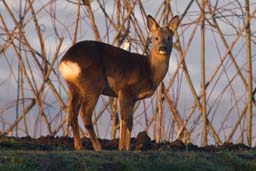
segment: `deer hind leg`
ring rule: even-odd
[[[80,112],[81,116],[82,119],[85,127],[88,132],[90,139],[92,143],[93,147],[95,151],[101,151],[101,146],[96,135],[93,127],[92,118],[92,112],[94,109],[96,104],[99,97],[99,94],[97,93],[93,93],[88,91],[89,94],[84,96],[82,107]]]
[[[133,125],[133,114],[134,102],[132,98],[124,92],[120,91],[118,96],[119,108],[121,116],[120,127],[119,147],[119,149],[120,151],[126,149],[126,150],[130,150],[130,141],[131,133]]]
[[[82,145],[80,139],[79,129],[78,120],[78,116],[81,105],[81,99],[79,95],[78,89],[73,85],[72,84],[68,84],[69,89],[68,102],[68,114],[70,114],[71,118],[71,124],[73,132],[74,140],[74,146],[75,150],[80,150],[82,149]]]

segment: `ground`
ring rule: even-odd
[[[250,148],[243,144],[239,144],[225,143],[220,146],[213,146],[213,145],[202,148],[192,144],[184,144],[180,141],[160,143],[160,144],[150,140],[150,139],[145,132],[140,132],[136,138],[132,138],[131,143],[132,152],[118,152],[118,139],[114,140],[99,140],[104,150],[101,152],[95,152],[92,150],[92,146],[88,138],[83,138],[82,141],[85,150],[78,152],[73,151],[73,139],[69,137],[54,137],[48,136],[35,139],[28,137],[14,137],[0,136],[0,170],[86,170],[170,170],[233,170],[256,171],[256,147]]]
[[[144,132],[140,132],[136,138],[131,138],[131,151],[154,151],[158,150],[167,151],[192,151],[196,152],[198,151],[213,152],[224,151],[247,150],[251,150],[256,149],[256,147],[250,148],[243,144],[224,143],[223,145],[217,146],[211,145],[204,147],[199,147],[195,145],[191,144],[185,144],[178,140],[171,142],[167,142],[157,143],[151,140],[149,136]],[[38,138],[24,137],[16,137],[0,136],[0,148],[16,149],[25,150],[57,150],[55,149],[64,150],[73,150],[73,138],[69,137],[60,137],[46,136]],[[99,139],[102,146],[103,150],[118,150],[118,139],[113,140]],[[81,140],[83,145],[83,149],[88,150],[93,150],[92,145],[89,138],[82,138]]]

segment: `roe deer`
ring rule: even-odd
[[[169,59],[172,49],[173,40],[173,35],[178,26],[179,20],[178,16],[173,17],[170,21],[167,26],[160,27],[153,17],[148,15],[147,20],[147,24],[152,36],[152,47],[148,56],[141,55],[136,53],[131,53],[122,49],[103,43],[94,41],[82,41],[77,43],[70,48],[63,57],[59,65],[59,70],[67,84],[69,89],[68,104],[68,111],[71,116],[71,125],[73,130],[74,140],[74,149],[79,151],[82,147],[80,140],[78,121],[78,116],[79,112],[90,138],[95,151],[101,151],[101,146],[94,131],[91,119],[93,111],[98,99],[101,94],[118,98],[118,104],[121,118],[120,125],[119,150],[129,150],[131,133],[133,125],[133,110],[135,101],[149,97],[153,94],[159,84],[163,79],[168,69]]]

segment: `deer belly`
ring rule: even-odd
[[[140,78],[141,79],[131,77],[129,78],[117,77],[112,77],[108,76],[107,78],[106,76],[106,83],[102,94],[115,97],[117,96],[119,91],[122,90],[124,90],[137,100],[149,97],[153,95],[155,90],[155,86],[153,85],[151,81]]]
[[[113,97],[117,97],[117,93],[115,93],[115,91],[107,85],[106,85],[103,90],[102,93],[104,95]]]
[[[120,82],[116,79],[111,78],[113,77],[106,77],[106,79],[104,87],[102,93],[104,95],[115,97],[117,97],[118,91],[120,88],[120,83],[117,82]]]
[[[155,91],[155,89],[147,89],[149,90],[145,90],[138,93],[136,97],[137,97],[136,100],[147,98],[153,95]]]
[[[152,96],[154,93],[156,88],[155,87],[152,83],[148,82],[145,82],[141,84],[136,86],[136,85],[133,86],[133,90],[136,98],[136,100],[142,99]]]

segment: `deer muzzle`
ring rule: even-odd
[[[164,45],[163,45],[159,47],[159,53],[162,54],[167,54],[168,52],[168,47]]]

